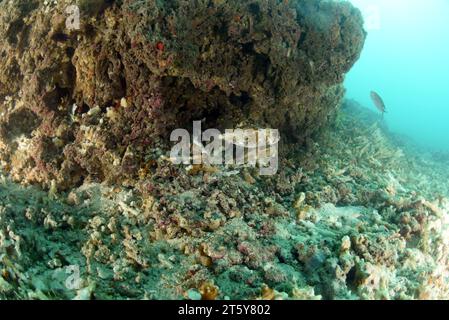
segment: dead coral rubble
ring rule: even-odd
[[[228,175],[225,167],[216,172],[199,172],[193,175],[160,156],[152,165],[150,175],[141,177],[135,189],[99,184],[86,184],[67,193],[45,192],[34,187],[25,188],[2,177],[0,183],[0,298],[67,299],[360,299],[447,299],[449,295],[449,199],[449,171],[446,164],[427,159],[422,153],[410,152],[408,147],[396,145],[374,115],[352,103],[346,103],[337,120],[302,156],[292,155],[282,163],[279,175],[271,177],[259,177],[256,170],[237,168],[237,173]],[[378,137],[366,148],[366,142],[374,136]],[[381,156],[382,164],[372,160]],[[361,157],[360,149],[367,149]]]
[[[341,85],[344,75],[358,58],[365,39],[360,12],[348,3],[317,0],[283,1],[235,0],[172,1],[136,0],[112,1],[80,1],[81,30],[66,29],[68,1],[48,2],[34,0],[0,1],[0,100],[3,104],[0,119],[0,159],[9,164],[6,168],[16,180],[49,186],[54,179],[59,189],[81,184],[85,179],[114,182],[133,179],[152,157],[147,151],[149,147],[161,144],[161,139],[174,127],[188,127],[192,119],[206,119],[206,125],[232,128],[237,125],[281,128],[287,137],[303,141],[326,124],[337,108],[344,91]]]

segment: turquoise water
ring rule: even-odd
[[[346,81],[348,98],[356,99],[364,105],[375,109],[368,93],[372,90],[378,91],[385,101],[388,113],[384,118],[392,131],[410,136],[418,143],[429,147],[449,151],[449,18],[449,0],[351,0],[352,3],[361,9],[364,15],[368,37],[361,58],[348,75]]]

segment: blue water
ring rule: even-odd
[[[371,108],[375,109],[369,95],[371,90],[377,91],[384,98],[388,111],[385,120],[392,131],[410,136],[418,143],[432,148],[449,150],[449,0],[351,0],[351,2],[362,10],[368,35],[365,47],[360,60],[346,77],[347,97],[354,99]]]

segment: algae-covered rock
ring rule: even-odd
[[[54,179],[59,189],[81,184],[85,178],[101,181],[132,179],[151,157],[148,153],[149,146],[161,145],[167,147],[167,134],[176,127],[189,128],[191,121],[204,119],[207,127],[232,128],[237,126],[270,127],[283,130],[284,137],[302,142],[325,125],[338,107],[344,91],[341,84],[345,74],[359,57],[365,39],[360,12],[346,2],[314,0],[280,1],[239,0],[161,1],[150,0],[98,1],[79,1],[80,29],[67,28],[67,3],[61,0],[57,3],[32,0],[0,1],[0,97],[2,111],[0,117],[0,156],[15,179],[49,185]]]

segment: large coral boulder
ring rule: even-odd
[[[344,93],[342,85],[344,75],[358,59],[365,39],[360,12],[349,3],[317,0],[280,1],[240,0],[157,1],[153,0],[93,1],[79,0],[80,29],[67,28],[67,5],[63,0],[57,3],[34,0],[0,1],[0,158],[13,177],[21,181],[50,185],[54,181],[61,187],[73,187],[88,178],[103,181],[132,180],[154,155],[154,146],[168,146],[167,136],[173,128],[188,127],[192,120],[204,119],[205,126],[224,128],[242,126],[279,128],[287,139],[303,142],[328,122],[337,109]]]

